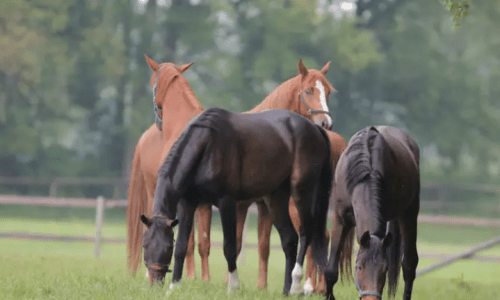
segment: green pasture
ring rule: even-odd
[[[157,287],[150,289],[144,275],[144,266],[136,276],[128,275],[125,264],[125,244],[102,244],[100,259],[93,258],[93,243],[78,243],[0,239],[0,299],[210,299],[282,299],[281,293],[283,282],[284,256],[281,250],[272,250],[269,265],[269,286],[267,291],[256,290],[257,272],[257,250],[247,248],[238,268],[242,286],[242,290],[227,296],[224,280],[226,265],[221,248],[212,248],[210,258],[212,280],[208,283],[198,280],[184,280],[182,287],[167,296],[164,289]],[[463,260],[449,266],[416,279],[413,299],[500,299],[500,263]],[[6,206],[0,206],[0,232],[38,233],[60,235],[93,235],[95,210],[91,209],[82,209]],[[444,226],[421,224],[419,228],[418,250],[423,253],[458,253],[480,242],[498,235],[500,231],[495,228]],[[105,238],[125,238],[125,214],[123,209],[106,210],[105,223],[102,231]],[[352,282],[336,286],[337,299],[356,299],[356,290]],[[247,242],[256,244],[256,215],[249,218]],[[215,214],[213,220],[212,241],[222,241],[219,216]],[[500,246],[479,253],[484,256],[500,256]],[[438,259],[420,259],[419,268],[434,264]],[[274,231],[272,235],[272,244],[279,245],[278,233]],[[397,299],[401,299],[402,279]],[[310,299],[323,299],[319,295]]]

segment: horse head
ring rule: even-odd
[[[153,73],[150,80],[150,84],[153,90],[153,101],[155,113],[155,121],[159,130],[163,129],[162,121],[177,115],[184,115],[183,112],[187,112],[190,116],[190,111],[195,111],[194,116],[202,110],[201,106],[186,80],[182,77],[182,73],[191,67],[192,63],[177,66],[173,63],[163,63],[159,64],[145,55],[146,60]],[[168,107],[168,111],[162,108]]]
[[[316,124],[326,129],[331,129],[332,125],[332,119],[329,113],[327,103],[330,92],[337,92],[329,83],[325,76],[330,66],[330,62],[326,63],[320,71],[312,69],[308,70],[303,64],[302,60],[299,60],[298,69],[299,69],[300,83],[297,103],[299,103],[299,113],[308,117]]]
[[[386,279],[386,275],[389,269],[388,248],[392,241],[392,234],[389,233],[382,239],[374,235],[370,235],[369,231],[367,231],[360,237],[360,246],[356,261],[356,269],[355,273],[356,281],[356,285],[361,300],[382,300],[382,294]]]
[[[156,282],[163,283],[166,273],[171,271],[169,268],[172,258],[174,246],[174,235],[173,228],[178,224],[178,220],[169,220],[168,218],[156,216],[150,219],[143,215],[141,217],[141,221],[146,225],[147,229],[144,234],[143,238],[144,258],[144,262],[147,268],[151,285]]]

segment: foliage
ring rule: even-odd
[[[319,68],[327,62],[333,61],[327,77],[338,92],[330,97],[329,104],[334,122],[334,130],[348,138],[359,129],[370,124],[386,124],[406,128],[421,145],[423,178],[451,178],[458,181],[498,182],[500,174],[500,142],[496,129],[500,124],[499,87],[495,84],[500,78],[500,57],[497,50],[500,8],[497,1],[475,2],[473,6],[464,0],[427,0],[417,3],[405,0],[355,1],[354,11],[340,11],[342,1],[298,1],[203,0],[193,1],[127,0],[81,1],[8,0],[0,2],[0,163],[2,176],[127,176],[135,143],[142,132],[152,124],[151,94],[148,87],[151,72],[144,60],[144,53],[158,61],[196,62],[184,75],[205,107],[221,106],[234,111],[243,111],[252,108],[280,83],[297,74],[297,63],[300,57],[308,68]],[[452,24],[461,25],[460,31],[451,31]],[[443,5],[456,17],[452,21]],[[78,195],[88,194],[84,189]]]
[[[467,0],[463,0],[459,1],[455,0],[447,0],[443,1],[443,6],[453,15],[452,20],[453,18],[454,28],[458,28],[469,14],[469,1]]]

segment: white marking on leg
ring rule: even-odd
[[[316,82],[316,86],[315,86],[320,92],[320,101],[322,108],[323,111],[329,112],[328,105],[327,107],[326,95],[324,87],[320,80],[317,80]],[[330,115],[326,115],[329,127],[331,127],[333,123],[332,122]]]
[[[303,294],[305,290],[301,287],[300,282],[303,276],[303,270],[302,266],[298,263],[297,262],[291,274],[292,276],[292,283],[290,291],[291,296],[292,295],[296,295]]]
[[[235,271],[229,273],[228,289],[228,293],[230,293],[235,290],[238,290],[240,287],[240,282],[237,270],[233,270]]]
[[[180,280],[176,282],[172,282],[169,287],[170,290],[172,290],[176,288],[181,286],[181,280]]]
[[[150,271],[146,270],[145,277],[149,279],[149,272]]]
[[[305,295],[311,295],[314,291],[314,289],[312,285],[312,281],[311,278],[307,278],[307,279],[304,285],[304,291]]]

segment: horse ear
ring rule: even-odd
[[[151,225],[151,220],[146,217],[145,215],[141,215],[140,220],[141,218],[141,220],[144,224],[145,225],[149,228]]]
[[[365,231],[367,232],[364,232],[360,239],[360,246],[364,248],[369,248],[370,244],[370,241],[371,237],[369,231]]]
[[[322,74],[325,75],[329,69],[331,62],[332,61],[330,61],[326,63],[321,70]]]
[[[304,65],[301,59],[299,61],[298,67],[300,74],[304,77],[308,74],[308,70],[307,69]]]
[[[176,220],[167,220],[166,222],[167,226],[169,226],[173,228],[174,227],[178,224],[178,219],[174,219]]]
[[[192,63],[185,64],[178,67],[178,68],[180,72],[181,73],[182,73],[191,67],[194,63],[195,62],[190,62]]]
[[[145,58],[148,64],[153,71],[157,71],[157,70],[159,66],[159,64],[158,63],[151,59],[145,54]]]
[[[388,248],[388,247],[391,243],[393,238],[392,234],[389,232],[384,238],[382,244],[383,248]]]

